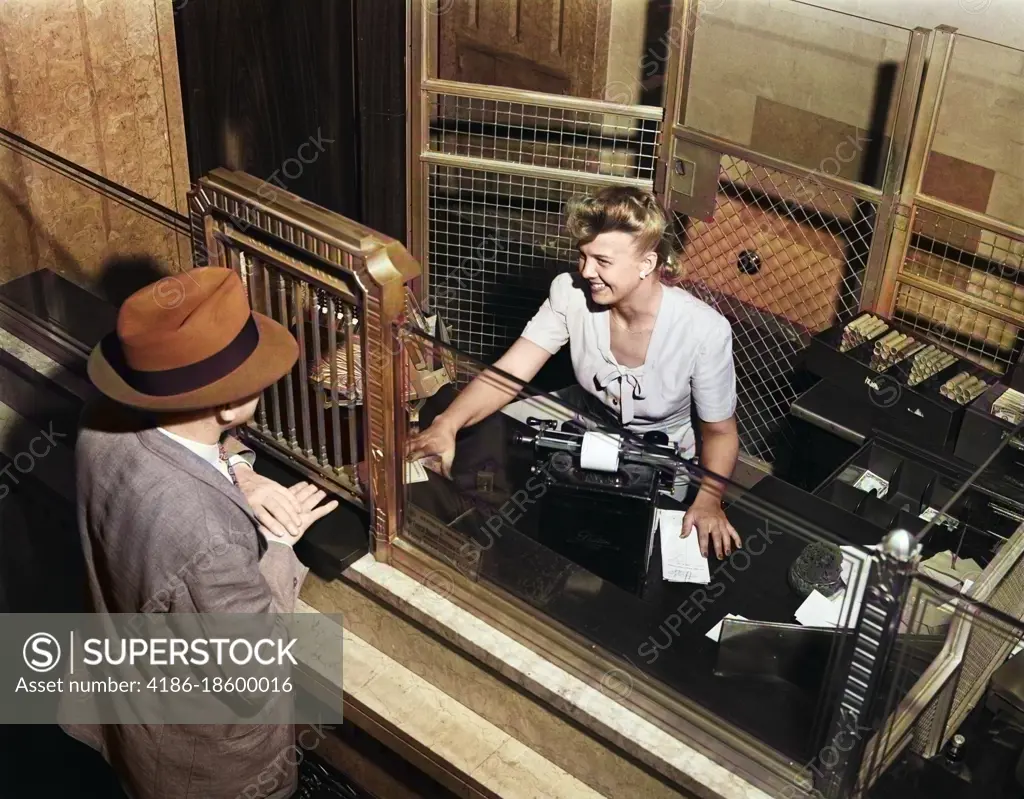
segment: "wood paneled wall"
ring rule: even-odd
[[[0,5],[0,127],[127,188],[158,205],[181,212],[185,210],[188,181],[171,6],[170,0],[46,0],[5,0]],[[0,244],[4,252],[0,282],[40,268],[52,268],[80,285],[99,291],[103,261],[110,255],[148,251],[176,268],[182,253],[178,237],[153,220],[43,166],[0,147]]]

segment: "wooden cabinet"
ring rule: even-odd
[[[640,79],[648,0],[451,0],[450,9],[439,17],[438,77],[444,79],[604,100],[609,82],[632,84]]]

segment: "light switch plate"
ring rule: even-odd
[[[677,213],[707,219],[713,215],[716,206],[721,157],[721,153],[676,136],[672,157],[668,164],[667,186],[668,206]]]

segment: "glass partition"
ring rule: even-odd
[[[402,537],[448,568],[434,582],[465,580],[531,610],[534,617],[590,646],[610,663],[600,688],[628,705],[651,695],[682,713],[690,709],[718,741],[761,748],[760,761],[789,765],[793,796],[891,796],[935,784],[931,772],[950,773],[949,748],[957,734],[969,741],[968,763],[995,769],[992,751],[1003,751],[1002,766],[1024,750],[1024,693],[1015,693],[1024,682],[1024,659],[1012,660],[1024,631],[1024,487],[1016,476],[1024,462],[1022,405],[1006,386],[994,385],[968,408],[962,439],[974,446],[941,460],[896,438],[875,435],[812,495],[769,475],[746,490],[730,482],[725,493],[726,514],[743,541],[743,548],[720,560],[711,555],[702,578],[699,558],[688,558],[675,525],[688,504],[676,486],[681,474],[694,486],[707,476],[700,467],[610,424],[600,410],[560,392],[544,394],[411,327],[395,330],[404,363],[444,369],[452,382],[429,398],[407,396],[397,419],[403,447],[476,381],[505,391],[510,404],[460,432],[450,473],[431,461],[406,466]],[[734,758],[729,767],[747,774],[751,759]],[[615,436],[604,462],[595,446]],[[981,423],[995,426],[991,436],[974,428]]]
[[[746,0],[740,3],[712,0],[700,3],[695,19],[688,95],[681,124],[806,168],[879,188],[892,137],[899,90],[910,43],[910,30],[791,0]]]
[[[397,421],[403,447],[417,430],[425,430],[475,379],[506,392],[510,404],[460,432],[449,476],[437,462],[406,466],[402,537],[450,568],[453,580],[456,574],[530,610],[545,622],[598,649],[614,667],[600,687],[626,703],[657,690],[664,701],[692,712],[711,736],[768,750],[780,774],[813,760],[832,721],[844,670],[853,654],[853,629],[883,531],[848,511],[769,476],[748,491],[729,483],[725,501],[727,515],[744,545],[727,557],[704,559],[679,543],[680,524],[687,504],[676,484],[689,479],[691,496],[705,472],[666,448],[617,429],[584,402],[539,392],[414,329],[396,330],[404,363],[446,368],[452,382],[427,399],[409,393]],[[603,454],[598,445],[612,436],[621,437]],[[806,769],[797,768],[797,783],[808,778]],[[736,761],[729,766],[741,772],[749,765]]]
[[[902,601],[899,630],[926,644],[888,658],[886,688],[879,697],[883,710],[872,729],[859,771],[857,796],[881,797],[918,795],[925,791],[944,796],[1019,796],[1024,788],[1023,772],[1017,766],[1024,751],[1024,704],[1017,696],[1024,670],[1024,659],[1015,658],[1024,629],[1024,488],[1020,481],[1022,462],[1019,394],[997,383],[968,404],[954,456],[947,463],[965,477],[958,483],[943,475],[916,505],[910,483],[897,488],[908,511],[922,511],[914,528],[917,546],[916,568]]]
[[[1024,572],[1022,531],[1018,530],[1005,544],[996,560],[973,580],[956,581],[948,574],[925,565],[913,578],[903,613],[903,623],[941,641],[940,651],[915,659],[892,660],[889,667],[896,690],[885,698],[890,711],[876,731],[860,769],[860,795],[879,797],[923,795],[922,790],[943,796],[983,795],[999,799],[1020,796],[1024,786],[1024,775],[1019,766],[1024,745],[1021,685],[1024,658],[1018,657],[1024,632]]]

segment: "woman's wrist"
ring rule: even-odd
[[[722,501],[721,492],[718,486],[712,486],[704,485],[698,491],[692,504],[697,506],[719,508],[722,506]]]
[[[456,435],[461,427],[461,425],[445,413],[440,413],[434,420],[431,426],[433,427],[437,427],[449,433],[453,436]]]

